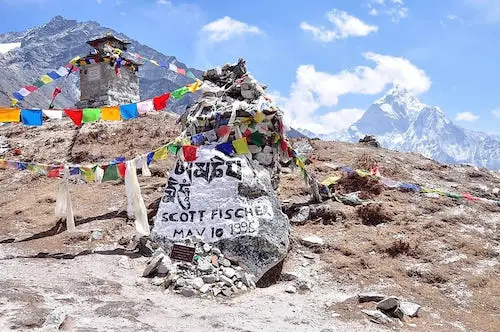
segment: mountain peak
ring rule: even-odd
[[[382,104],[397,105],[402,106],[405,110],[410,111],[417,112],[427,105],[424,105],[409,89],[401,85],[394,85],[386,94],[375,102],[375,104],[382,105]]]

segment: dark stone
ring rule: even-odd
[[[260,288],[265,288],[275,284],[279,281],[283,267],[284,263],[284,260],[281,261],[271,268],[257,281],[256,286]]]

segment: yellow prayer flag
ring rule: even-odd
[[[247,154],[249,153],[247,141],[245,137],[242,137],[242,138],[232,141],[232,144],[237,154]]]
[[[19,100],[15,98],[11,98],[11,103],[14,108],[17,104],[18,104]]]
[[[159,66],[158,62],[155,60],[150,60],[150,62],[157,66]]]
[[[299,168],[304,169],[305,167],[305,165],[301,158],[296,158],[296,164]]]
[[[365,177],[370,175],[370,173],[369,172],[358,169],[357,168],[356,173],[357,175],[361,177]]]
[[[191,84],[188,86],[188,90],[192,93],[196,92],[200,87],[201,83],[201,81],[197,80],[195,83]]]
[[[4,159],[0,159],[0,169],[6,169],[7,167],[7,163]]]
[[[82,167],[80,169],[81,173],[83,173],[86,182],[91,182],[95,180],[94,172],[92,168]]]
[[[0,122],[20,122],[20,113],[21,113],[20,109],[6,108],[0,108]]]
[[[153,156],[153,160],[163,160],[167,158],[168,154],[168,150],[166,146],[164,146],[155,151]]]
[[[337,183],[337,181],[341,179],[341,176],[330,176],[320,183],[328,187],[329,186]]]
[[[47,84],[53,81],[53,79],[47,75],[43,75],[40,79],[43,83]]]
[[[111,121],[119,121],[121,118],[120,111],[118,106],[113,106],[109,107],[105,107],[101,108],[102,113],[101,114],[101,118],[102,120]]]
[[[80,60],[80,56],[78,56],[74,57],[73,59],[71,59],[69,63],[73,65],[75,65],[78,60]]]
[[[255,116],[254,119],[256,123],[261,123],[264,119],[264,113],[261,111],[257,111]]]
[[[280,139],[281,138],[279,134],[275,133],[274,136],[274,144],[276,144]]]
[[[104,60],[104,62],[110,62],[110,58],[108,57],[106,57],[102,60]]]

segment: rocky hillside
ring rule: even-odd
[[[187,67],[173,56],[165,55],[122,34],[113,30],[102,26],[95,22],[79,22],[57,16],[45,25],[33,28],[23,32],[16,32],[0,34],[0,45],[8,45],[7,52],[0,54],[0,105],[10,105],[10,98],[13,92],[34,81],[47,72],[54,70],[67,63],[74,57],[88,54],[90,47],[85,43],[92,38],[110,32],[120,37],[132,41],[128,51],[140,54],[151,59],[173,63],[178,67],[186,69]],[[141,99],[147,99],[175,89],[193,81],[184,76],[146,62],[140,69],[140,89]],[[72,74],[63,88],[62,94],[57,97],[56,107],[72,107],[79,98],[79,83],[78,74]],[[55,86],[62,84],[62,78],[56,83],[52,82],[26,98],[22,105],[26,107],[48,107],[50,103],[50,97]],[[178,101],[170,101],[168,109],[177,112],[183,112],[186,105],[193,101],[197,96],[190,95]],[[195,75],[201,78],[201,71],[189,68]]]
[[[284,168],[279,193],[285,211],[292,219],[292,248],[284,265],[282,280],[274,286],[219,300],[187,298],[172,291],[165,291],[157,279],[141,278],[147,257],[143,257],[131,221],[126,218],[125,188],[120,180],[101,184],[76,182],[70,186],[76,217],[77,231],[70,234],[54,215],[54,203],[60,181],[23,171],[0,170],[0,187],[4,193],[0,199],[0,285],[5,291],[0,293],[0,330],[31,330],[42,326],[70,330],[108,330],[185,331],[184,327],[225,331],[243,330],[262,331],[272,326],[275,331],[387,331],[392,330],[439,331],[496,331],[499,325],[500,276],[498,267],[500,207],[483,203],[391,189],[365,178],[347,175],[339,166],[368,169],[378,163],[381,174],[394,180],[420,184],[432,188],[499,200],[500,174],[472,166],[447,166],[415,154],[398,152],[357,144],[312,140],[293,143],[311,160],[308,170],[320,180],[337,175],[344,178],[332,187],[337,198],[344,198],[355,192],[361,203],[335,199],[313,204],[299,172]],[[118,156],[133,157],[164,144],[179,133],[170,114],[162,112],[146,117],[123,122],[86,124],[75,137],[75,127],[69,122],[53,122],[36,129],[14,125],[2,126],[0,132],[12,147],[20,147],[21,156],[14,156],[10,151],[7,157],[48,162],[70,159],[86,162],[110,160]],[[376,309],[374,303],[358,303],[358,294],[367,292],[393,296],[421,305],[418,316],[376,325],[364,311]],[[165,175],[172,164],[170,160],[152,163],[152,177],[139,177],[143,196],[152,217],[166,181]]]

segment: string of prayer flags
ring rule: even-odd
[[[190,145],[186,145],[182,147],[183,151],[184,161],[189,162],[195,161],[197,158],[197,151],[198,147],[196,146]]]
[[[107,121],[117,121],[121,120],[121,116],[119,107],[117,106],[113,106],[109,107],[105,107],[101,108],[101,119]]]
[[[247,145],[247,140],[245,137],[241,137],[243,138],[236,139],[232,141],[232,144],[237,154],[249,154],[248,143]]]
[[[19,109],[4,108],[0,108],[0,122],[20,122],[21,116],[21,110]]]
[[[42,126],[43,119],[42,121],[42,119],[43,115],[42,110],[30,109],[22,109],[21,112],[21,121],[24,125],[31,126]]]
[[[83,111],[82,122],[85,123],[97,122],[100,119],[101,115],[101,109],[95,108],[84,108]]]

